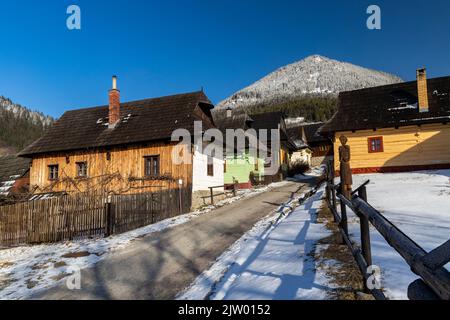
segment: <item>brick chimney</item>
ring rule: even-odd
[[[117,88],[117,77],[113,75],[112,80],[112,88],[109,92],[109,127],[112,128],[119,122],[120,118],[120,92]]]
[[[429,108],[428,93],[427,80],[426,69],[424,68],[422,69],[418,69],[417,72],[417,82],[418,98],[419,112],[428,112]]]

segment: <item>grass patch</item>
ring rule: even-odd
[[[318,214],[318,222],[323,223],[332,234],[328,237],[321,240],[319,244],[324,245],[325,249],[320,252],[318,257],[319,263],[319,267],[324,270],[331,279],[332,284],[336,287],[334,294],[336,299],[341,300],[373,300],[372,295],[368,295],[364,293],[364,279],[352,254],[348,247],[344,244],[338,227],[334,220],[333,215],[326,204],[324,203]]]

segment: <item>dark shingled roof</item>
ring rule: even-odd
[[[203,121],[203,131],[214,127],[211,116],[212,104],[203,92],[189,93],[137,101],[121,103],[121,120],[113,129],[108,129],[108,106],[104,106],[68,111],[52,126],[44,136],[30,145],[21,152],[19,156],[30,156],[34,154],[86,149],[139,143],[169,139],[175,129],[181,128],[186,129],[193,133],[194,121],[202,120],[202,115],[195,111],[197,106],[212,120]]]
[[[273,129],[278,129],[280,124],[280,134],[281,142],[290,149],[293,150],[299,149],[294,142],[290,137],[287,132],[284,116],[282,112],[269,112],[265,113],[250,115],[253,120],[251,127],[256,130],[259,135],[259,130],[264,129],[270,130]],[[266,140],[271,141],[271,135],[269,132]]]
[[[264,113],[251,115],[252,120],[253,118],[252,128],[257,129],[255,130],[266,129],[278,129],[278,126],[284,121],[283,114],[280,112],[270,112],[268,113]]]
[[[220,114],[216,114],[214,121],[218,129],[222,131],[225,135],[227,129],[241,129],[245,130],[249,129],[253,120],[247,113],[243,112],[239,112],[233,111],[230,117],[227,117],[225,112],[221,112]]]
[[[7,196],[13,186],[14,182],[18,179],[23,177],[29,171],[31,160],[24,158],[20,158],[14,155],[8,155],[6,156],[0,156],[0,196]]]
[[[370,129],[425,124],[430,123],[443,123],[450,122],[450,77],[443,77],[441,78],[427,79],[428,87],[429,111],[420,113],[417,104],[418,100],[417,89],[417,82],[415,81],[384,86],[365,89],[341,93],[339,96],[338,109],[337,113],[321,128],[320,133],[325,134],[340,131],[344,131]]]
[[[288,127],[286,131],[288,136],[294,144],[295,145],[297,149],[302,149],[309,148],[307,144],[304,140],[304,138],[302,134],[302,130],[301,126],[297,125],[295,126]]]
[[[329,142],[329,140],[318,133],[319,128],[320,128],[325,124],[321,122],[319,123],[309,124],[303,125],[304,131],[305,131],[306,141],[308,144],[321,143]]]

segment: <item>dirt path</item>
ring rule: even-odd
[[[101,261],[92,268],[82,270],[81,290],[75,291],[68,290],[64,284],[32,297],[35,299],[172,299],[195,279],[202,271],[206,269],[231,245],[253,226],[258,221],[272,212],[303,188],[304,184],[290,182],[285,185],[253,197],[220,208],[211,213],[197,218],[184,224],[137,240],[124,249]]]

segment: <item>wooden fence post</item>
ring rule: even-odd
[[[326,168],[326,173],[325,177],[326,181],[326,186],[325,191],[326,189],[326,194],[327,204],[330,205],[331,203],[331,189],[330,191],[331,185],[331,173],[330,171],[331,169],[328,161]]]
[[[112,203],[111,198],[108,197],[106,202],[105,205],[105,213],[106,218],[105,231],[105,236],[108,237],[112,235],[113,234],[114,224],[114,216]]]
[[[341,200],[340,199],[341,217],[340,226],[341,226],[345,234],[348,236],[348,229],[347,214],[346,207],[345,203]]]
[[[331,199],[330,203],[335,213],[336,212],[337,212],[336,194],[336,190],[334,187],[334,169],[332,160],[331,159],[328,163],[329,171],[329,182],[331,186],[331,196],[330,194]],[[334,214],[334,222],[338,222],[336,217]]]
[[[361,244],[362,254],[368,266],[372,265],[371,245],[370,234],[370,228],[369,221],[365,215],[360,214],[360,226],[361,240]],[[367,193],[366,186],[362,186],[358,191],[359,197],[367,203]],[[366,292],[370,292],[370,290],[365,286]]]
[[[211,205],[214,205],[214,195],[213,188],[211,187],[209,187],[210,191]]]

